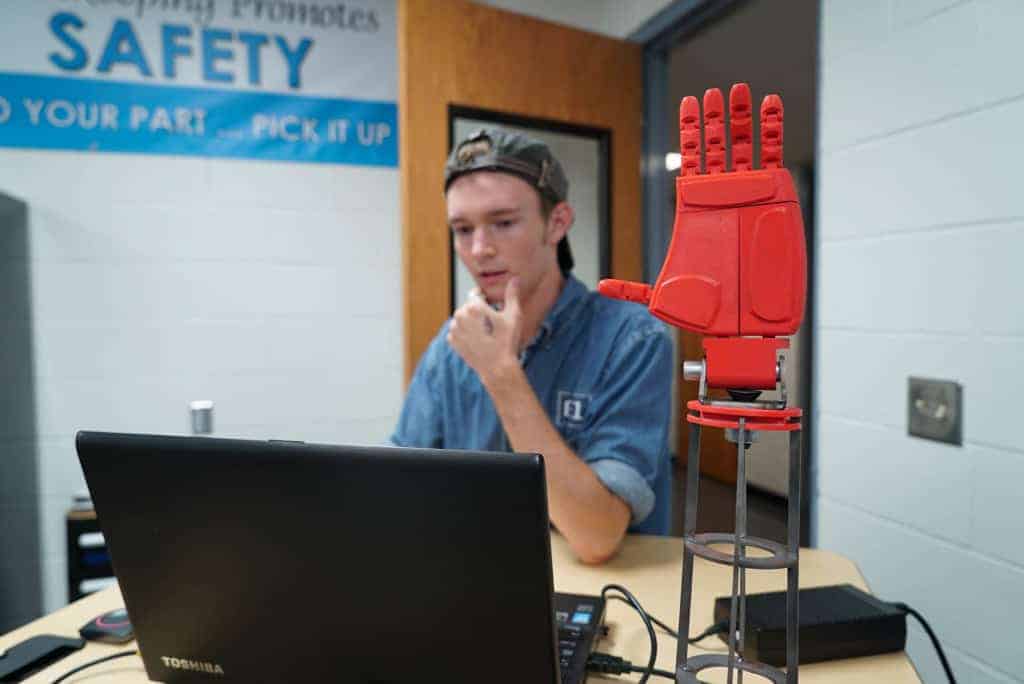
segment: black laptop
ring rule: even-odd
[[[326,446],[299,443],[80,432],[75,442],[150,680],[168,682],[345,682],[383,684],[414,682],[523,682],[575,684],[584,680],[584,665],[603,617],[604,603],[597,597],[554,594],[543,461],[536,455],[375,447]]]

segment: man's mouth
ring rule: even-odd
[[[479,276],[480,280],[484,282],[493,282],[506,275],[507,271],[505,270],[491,270],[489,271],[480,271]]]

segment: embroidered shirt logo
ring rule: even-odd
[[[557,395],[558,408],[557,406],[557,418],[556,423],[561,426],[570,427],[581,427],[587,415],[587,411],[589,404],[591,398],[589,394],[579,394],[561,391]]]

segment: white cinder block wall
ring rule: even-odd
[[[0,292],[0,329],[14,339],[32,338],[20,361],[0,349],[4,369],[19,367],[32,378],[33,399],[21,383],[0,377],[0,409],[8,411],[27,400],[34,403],[34,430],[19,422],[0,420],[0,456],[9,467],[0,471],[0,518],[3,528],[34,532],[38,518],[39,542],[7,531],[0,559],[0,632],[33,617],[32,608],[52,611],[67,600],[64,518],[74,492],[85,487],[72,442],[77,429],[189,433],[189,400],[214,399],[216,436],[277,437],[336,443],[383,443],[392,428],[402,401],[401,255],[398,168],[0,149],[0,191],[27,206],[27,248],[0,256],[0,267],[24,275],[0,280],[29,283],[10,303]],[[35,496],[4,492],[4,473],[38,486]],[[397,96],[397,73],[379,65],[386,82],[375,84],[392,102]],[[39,454],[34,469],[23,457],[34,450]],[[388,25],[383,36],[394,45],[395,26]],[[42,604],[37,578],[42,567]]]
[[[85,487],[73,448],[73,433],[79,429],[189,433],[188,401],[205,398],[215,400],[215,433],[220,436],[283,437],[310,441],[380,443],[388,436],[402,399],[398,171],[365,167],[2,150],[0,154],[0,187],[28,204],[30,312],[33,343],[44,608],[51,611],[66,601],[64,514],[75,491]],[[5,435],[0,442],[21,449],[24,435]]]
[[[1021,682],[1019,620],[1024,611],[1024,449],[1021,442],[1020,394],[1024,373],[1024,194],[1021,190],[1022,126],[1024,119],[1024,3],[1013,0],[824,1],[822,11],[817,223],[819,232],[816,349],[816,543],[855,559],[876,595],[907,603],[924,613],[940,636],[960,682]],[[963,382],[965,407],[963,448],[907,436],[907,377],[914,374]],[[911,621],[910,654],[926,682],[946,681],[924,633]]]

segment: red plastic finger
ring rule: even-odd
[[[706,161],[706,173],[711,174],[721,173],[726,170],[725,163],[726,155],[725,144],[724,103],[721,91],[717,87],[706,91],[703,98],[705,151]]]
[[[745,83],[738,83],[733,85],[730,91],[730,133],[732,149],[732,158],[730,170],[743,171],[752,169],[752,132],[751,95],[749,86]]]
[[[681,169],[681,175],[686,176],[699,175],[701,163],[700,127],[699,118],[700,113],[697,99],[692,96],[686,96],[682,101],[680,105],[679,123],[680,127],[680,149],[682,158]]]
[[[761,105],[761,168],[777,168],[783,165],[783,107],[781,98],[775,94],[770,94],[765,97]]]
[[[648,305],[650,301],[652,290],[651,286],[645,283],[641,283],[614,279],[601,279],[598,284],[598,292],[604,296],[639,303],[644,305]]]

